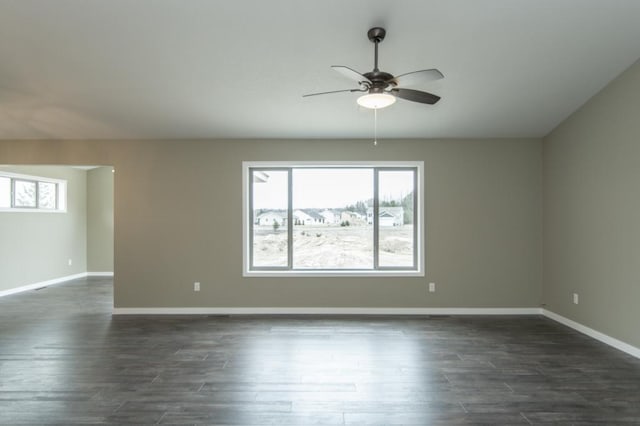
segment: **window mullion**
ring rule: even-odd
[[[15,188],[15,184],[16,180],[13,178],[11,178],[11,191],[10,198],[11,196],[10,203],[11,207],[14,208],[16,207],[15,198],[16,191]]]
[[[379,199],[378,195],[379,173],[379,169],[374,167],[373,180],[373,258],[373,269],[378,271],[379,267]]]
[[[288,202],[287,211],[287,233],[288,261],[288,269],[291,270],[293,269],[293,209],[292,190],[293,183],[292,172],[292,168],[287,168],[288,176],[288,195],[287,204]]]
[[[37,181],[35,183],[35,188],[36,208],[39,209],[41,208],[40,197],[40,183],[41,182]]]
[[[420,211],[418,211],[418,190],[419,192],[418,183],[418,173],[417,168],[413,168],[413,175],[414,179],[413,190],[413,220],[412,218],[413,225],[413,268],[416,269],[418,268],[418,233],[420,226],[422,223],[419,219]]]
[[[253,169],[249,169],[249,173],[248,182],[249,186],[248,197],[248,214],[249,218],[248,229],[249,248],[248,252],[249,258],[249,268],[254,268],[254,227],[256,218],[255,217],[255,212],[253,200],[254,184],[254,173],[255,173]]]

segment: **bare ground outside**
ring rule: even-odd
[[[373,227],[369,225],[355,226],[322,225],[314,226],[294,226],[293,239],[293,269],[373,269]],[[379,262],[381,266],[394,267],[413,267],[413,225],[405,225],[398,227],[381,227],[379,238]],[[287,265],[287,229],[283,227],[274,231],[273,227],[255,225],[254,230],[254,267],[278,266],[282,267]]]

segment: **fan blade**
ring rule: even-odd
[[[444,78],[443,74],[439,70],[435,69],[424,70],[416,71],[399,75],[390,80],[389,83],[395,83],[395,85],[404,87],[409,86],[413,86],[422,84],[430,82]]]
[[[409,89],[394,88],[391,91],[394,95],[400,98],[411,101],[421,103],[428,104],[432,105],[436,103],[440,100],[439,96],[426,92]]]
[[[365,82],[370,83],[372,82],[368,78],[356,71],[348,67],[344,66],[333,65],[331,68],[337,71],[346,77],[359,83]]]
[[[340,90],[323,92],[308,94],[303,95],[302,97],[306,97],[322,95],[335,93],[346,92],[360,92],[365,90],[355,89],[347,89],[345,90]]]

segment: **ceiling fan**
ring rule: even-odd
[[[403,87],[439,80],[445,76],[437,69],[421,70],[407,73],[396,76],[378,69],[378,44],[384,40],[386,33],[385,28],[375,27],[369,30],[367,34],[369,40],[375,44],[374,70],[362,74],[348,67],[336,65],[331,67],[346,77],[358,83],[359,87],[355,89],[340,90],[308,94],[302,96],[306,97],[345,92],[362,92],[366,94],[357,99],[358,104],[364,107],[374,109],[383,108],[392,104],[399,98],[420,103],[433,105],[440,100],[439,96],[423,91],[408,89]]]

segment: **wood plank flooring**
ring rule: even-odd
[[[249,316],[111,317],[112,284],[110,279],[90,278],[29,292],[0,298],[0,424],[197,424],[230,425],[508,425],[525,424],[588,425],[640,424],[640,361],[542,317],[253,317]]]

